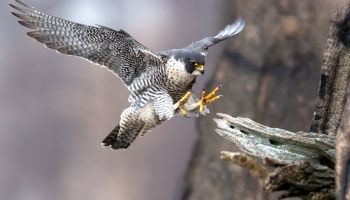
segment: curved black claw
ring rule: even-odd
[[[186,118],[190,118],[192,116],[185,114],[187,115],[182,115]]]

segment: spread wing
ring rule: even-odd
[[[205,56],[209,47],[220,42],[237,34],[242,31],[245,25],[245,20],[243,16],[242,16],[238,18],[236,22],[231,25],[228,25],[215,36],[213,37],[208,37],[203,39],[199,41],[194,42],[185,48],[191,49],[195,49],[201,52],[203,56]]]
[[[17,0],[15,1],[31,10],[26,10],[10,4],[15,9],[23,13],[20,14],[16,13],[11,13],[15,16],[21,19],[20,24],[33,30],[27,33],[27,35],[42,43],[48,48],[53,49],[60,53],[68,55],[77,56],[99,65],[104,66],[120,77],[125,85],[129,86],[135,78],[145,71],[147,67],[160,65],[162,61],[161,56],[151,51],[139,43],[131,36],[123,30],[117,31],[102,26],[94,27],[72,22],[49,15],[36,10],[32,8]]]

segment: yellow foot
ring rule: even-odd
[[[178,108],[180,108],[182,114],[186,116],[187,112],[183,107],[184,105],[188,100],[192,92],[188,91],[177,103]]]
[[[204,107],[205,105],[213,102],[217,100],[223,96],[224,95],[220,95],[213,97],[219,90],[221,88],[221,84],[220,86],[216,87],[213,91],[206,96],[206,93],[204,89],[203,89],[202,93],[202,97],[200,101],[196,103],[200,108],[199,111],[201,114],[204,110]]]

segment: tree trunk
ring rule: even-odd
[[[337,195],[337,199],[341,200],[350,199],[350,172],[349,174],[350,168],[350,113],[350,86],[348,89],[348,97],[346,106],[343,112],[342,120],[337,132],[337,144],[336,149],[337,155],[336,159],[337,163],[336,168],[337,176],[336,174]]]
[[[319,77],[329,26],[330,14],[341,1],[316,1],[258,0],[253,2],[247,1],[228,2],[227,8],[235,12],[234,19],[242,12],[246,17],[246,29],[235,38],[230,39],[216,68],[216,73],[206,89],[210,89],[220,85],[224,85],[220,91],[225,97],[208,106],[212,114],[198,119],[199,135],[187,175],[188,183],[184,197],[185,200],[210,199],[230,200],[235,199],[269,199],[268,195],[261,190],[262,186],[245,170],[220,160],[220,151],[238,151],[237,147],[222,138],[215,133],[216,125],[212,120],[217,112],[223,112],[232,116],[247,117],[267,126],[281,128],[293,131],[308,130],[310,125],[317,96]]]

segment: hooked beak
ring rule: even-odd
[[[204,65],[200,65],[196,67],[197,72],[198,71],[203,75],[205,70],[204,69]]]

